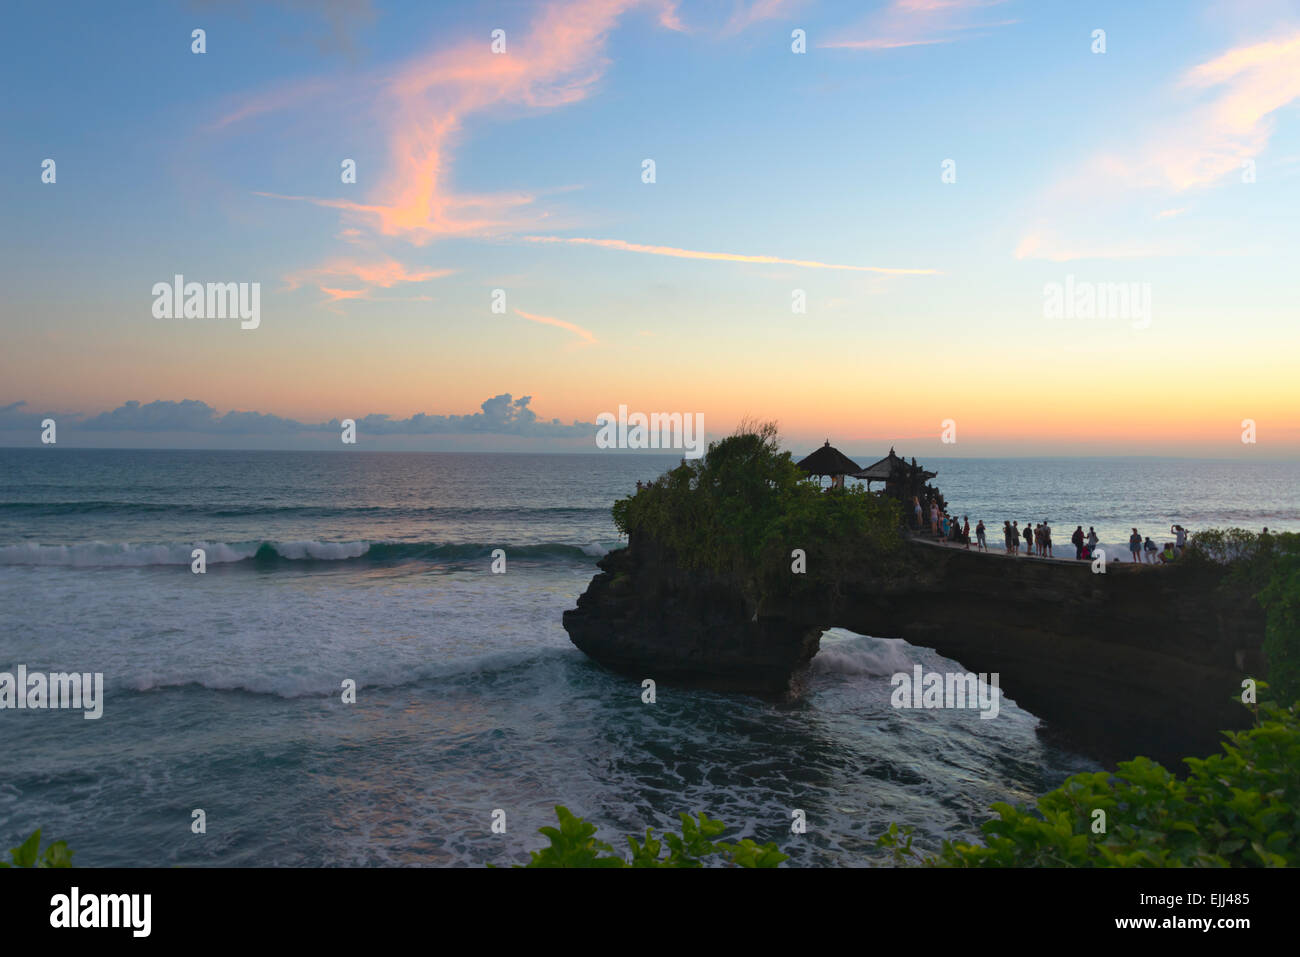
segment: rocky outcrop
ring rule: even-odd
[[[681,570],[653,541],[634,538],[627,549],[612,552],[563,624],[575,645],[597,661],[627,676],[761,694],[788,694],[817,651],[823,630],[835,626],[878,637],[899,637],[958,661],[967,671],[999,673],[1002,692],[1045,722],[1045,732],[1106,763],[1143,753],[1179,770],[1181,756],[1214,753],[1223,729],[1246,726],[1249,716],[1238,702],[1243,677],[1262,677],[1263,613],[1248,593],[1230,588],[1216,566],[1181,564],[1153,568],[1110,564],[1105,575],[1093,573],[1088,564],[980,554],[909,540],[897,557],[823,575],[810,566],[806,576],[791,575],[789,589],[766,589],[761,604],[752,597],[753,588],[722,575]]]

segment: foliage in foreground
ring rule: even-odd
[[[1192,563],[1205,562],[1229,567],[1228,583],[1246,586],[1265,610],[1265,635],[1262,649],[1267,660],[1269,682],[1282,701],[1300,700],[1300,533],[1261,534],[1238,528],[1212,529],[1193,535],[1184,559]]]
[[[1182,781],[1158,763],[1142,757],[1119,764],[1116,773],[1101,772],[1073,775],[1059,788],[1038,798],[1035,809],[998,803],[991,807],[999,816],[982,825],[983,845],[945,841],[938,855],[922,858],[912,847],[912,829],[892,825],[876,844],[892,851],[895,862],[942,867],[1281,867],[1300,866],[1300,704],[1287,708],[1261,703],[1254,729],[1225,733],[1224,753],[1202,759],[1184,758],[1191,772]],[[1104,812],[1104,832],[1093,832],[1100,820],[1097,810]]]
[[[617,501],[613,507],[614,522],[622,534],[644,534],[672,552],[679,566],[737,576],[753,596],[817,583],[833,585],[844,572],[867,559],[896,551],[901,545],[899,513],[895,502],[857,487],[825,492],[799,469],[788,452],[780,451],[775,423],[743,424],[735,434],[711,444],[705,456],[668,471],[635,495]],[[804,549],[809,575],[791,575],[791,553],[795,548]]]
[[[12,863],[0,861],[0,868],[72,868],[71,859],[73,852],[68,849],[65,841],[53,842],[46,847],[43,853],[39,851],[41,834],[41,830],[37,828],[19,847],[10,849]]]
[[[654,839],[651,829],[647,828],[644,843],[628,835],[630,854],[622,857],[608,844],[595,838],[596,826],[574,815],[564,806],[555,806],[560,827],[541,827],[538,832],[548,837],[550,844],[541,850],[531,852],[527,868],[575,868],[598,867],[621,868],[696,868],[704,866],[704,859],[713,857],[737,866],[751,868],[775,867],[788,858],[771,843],[759,845],[748,838],[733,844],[711,841],[725,830],[726,825],[701,813],[696,821],[686,814],[681,814],[682,834],[664,832],[662,839]]]

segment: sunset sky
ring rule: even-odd
[[[617,409],[701,413],[711,437],[730,432],[743,416],[775,420],[796,452],[830,441],[847,450],[978,456],[1118,454],[1300,458],[1300,8],[1288,2],[1067,3],[983,0],[894,0],[884,3],[777,0],[562,0],[496,3],[214,2],[20,5],[7,11],[0,63],[0,210],[4,210],[0,445],[39,445],[41,419],[56,418],[60,445],[338,448],[337,419],[361,421],[358,448],[592,450],[596,415]],[[155,318],[153,285],[185,281],[261,283],[260,326],[242,330],[237,319]],[[1044,286],[1145,283],[1152,304],[1148,318],[1049,316]],[[1243,419],[1255,420],[1258,443],[1241,443]],[[940,443],[942,421],[956,423],[956,444]],[[356,161],[356,184],[340,181],[346,159]],[[192,30],[202,28],[207,52],[192,53]],[[41,182],[45,159],[56,161],[55,183]]]

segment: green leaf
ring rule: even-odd
[[[39,828],[17,848],[13,848],[10,852],[15,866],[27,868],[34,867],[36,862],[41,833]]]

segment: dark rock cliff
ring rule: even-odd
[[[598,564],[602,569],[563,620],[572,642],[593,659],[630,677],[760,694],[787,694],[818,650],[821,632],[835,626],[878,637],[897,637],[935,650],[973,672],[998,672],[1002,693],[1044,721],[1046,733],[1108,764],[1142,753],[1181,771],[1180,757],[1215,753],[1222,729],[1246,726],[1250,717],[1239,701],[1243,677],[1262,677],[1263,612],[1248,593],[1228,587],[1221,568],[1203,565],[1144,567],[1110,564],[1106,574],[1093,574],[1088,564],[982,554],[910,540],[895,559],[824,574],[790,575],[791,587],[758,603],[742,583],[715,574],[683,571],[651,541],[634,538],[627,549],[612,552]]]

